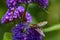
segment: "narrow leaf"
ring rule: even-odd
[[[43,29],[44,32],[49,32],[53,31],[60,30],[60,24],[56,24],[58,25],[54,25],[50,27]]]
[[[4,33],[4,35],[3,40],[12,40],[12,34],[8,32]]]

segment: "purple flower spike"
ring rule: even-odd
[[[45,9],[46,8],[48,4],[48,0],[32,0],[32,2],[37,2],[41,7]]]
[[[20,6],[18,6],[14,11],[14,8],[8,9],[5,15],[2,17],[1,22],[1,23],[5,23],[15,20],[13,19],[17,19],[17,18],[22,16],[24,11],[24,7]],[[32,17],[27,11],[26,13],[26,17],[25,15],[24,21],[28,23],[32,21]]]
[[[6,23],[12,20],[13,20],[12,13],[13,12],[9,12],[9,9],[8,9],[5,15],[2,17],[1,22],[2,23]]]
[[[7,23],[11,21],[12,21],[18,17],[16,13],[17,12],[13,13],[14,12],[8,9],[5,15],[4,14],[1,20],[1,23]]]
[[[19,5],[16,9],[16,11],[19,11],[18,15],[21,17],[23,15],[24,11],[24,7],[20,6]],[[32,17],[27,11],[25,16],[24,21],[28,23],[32,21]]]
[[[6,5],[7,3],[8,8],[16,7],[18,5],[17,0],[6,0]]]
[[[30,27],[25,25],[29,25],[25,23],[20,23],[18,24],[17,24],[13,27],[11,31],[12,33],[12,40],[42,40],[42,35],[39,33],[33,28],[29,28],[25,30],[23,30],[27,27]]]
[[[48,4],[48,0],[38,0],[39,5],[43,8],[46,8]]]
[[[30,0],[18,0],[19,3],[30,3],[32,1]]]
[[[28,23],[32,21],[32,17],[27,11],[26,13],[26,22]]]
[[[25,28],[27,24],[22,23],[18,23],[20,24],[17,24],[13,27],[11,31],[12,33],[12,39],[15,40],[24,40],[24,34],[23,36],[24,32],[24,28]],[[27,27],[28,27],[28,26],[27,25]]]

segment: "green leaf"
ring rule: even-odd
[[[60,40],[60,30],[58,31],[54,31],[46,33],[45,34],[45,38],[44,36],[43,40]]]
[[[57,25],[54,25],[50,27],[43,29],[43,30],[45,33],[45,38],[44,36],[43,40],[60,40],[60,24],[55,24]]]
[[[56,24],[58,25],[54,25],[50,27],[43,29],[44,32],[49,32],[53,31],[60,30],[60,24]]]
[[[45,21],[47,17],[47,12],[41,8],[36,4],[33,3],[28,6],[28,10],[27,11],[31,14],[33,21],[32,19],[32,23],[38,23],[42,21]]]
[[[6,12],[7,8],[5,0],[1,0],[0,3],[0,19],[5,12]]]
[[[4,33],[4,35],[3,40],[12,40],[12,34],[8,32]]]

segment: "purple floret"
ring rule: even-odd
[[[1,23],[7,23],[12,21],[18,17],[17,15],[18,15],[15,11],[15,13],[12,11],[8,9],[6,13],[5,12],[5,16],[4,14],[1,20]]]
[[[30,3],[32,1],[30,0],[18,0],[19,3]]]
[[[23,40],[24,38],[23,33],[24,35],[24,29],[26,26],[26,24],[22,23],[18,23],[20,24],[17,24],[13,27],[11,31],[12,33],[12,39],[15,40]]]
[[[18,6],[17,0],[6,0],[6,4],[8,7],[9,8],[10,8]]]
[[[39,5],[43,8],[46,8],[48,4],[48,0],[38,0]]]
[[[21,17],[21,13],[23,16],[24,8],[25,7],[19,6],[14,10],[14,8],[8,9],[5,15],[2,17],[1,22],[1,23],[5,23],[15,20],[13,19],[18,19],[16,18]],[[29,23],[30,22],[32,21],[32,17],[27,11],[26,14],[24,21]]]
[[[1,20],[1,23],[6,23],[12,20],[13,20],[13,18],[12,13],[14,12],[10,12],[9,9],[8,9],[5,15],[4,14]]]
[[[28,23],[32,21],[32,15],[31,17],[30,13],[26,12],[25,19],[24,21],[28,22]],[[17,9],[16,7],[16,11],[19,11],[20,18],[23,14],[24,12],[24,7],[20,6],[19,5]]]
[[[45,9],[46,8],[48,4],[48,0],[32,0],[32,2],[35,2],[39,4],[40,6],[41,7]]]
[[[42,35],[38,33],[35,29],[31,28],[30,28],[28,29],[27,29],[25,33],[26,35],[25,39],[28,40],[42,40]]]

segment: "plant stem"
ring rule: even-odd
[[[22,17],[22,22],[26,22],[23,20],[25,20],[26,12],[28,7],[28,3],[25,4],[25,9],[23,14]]]

